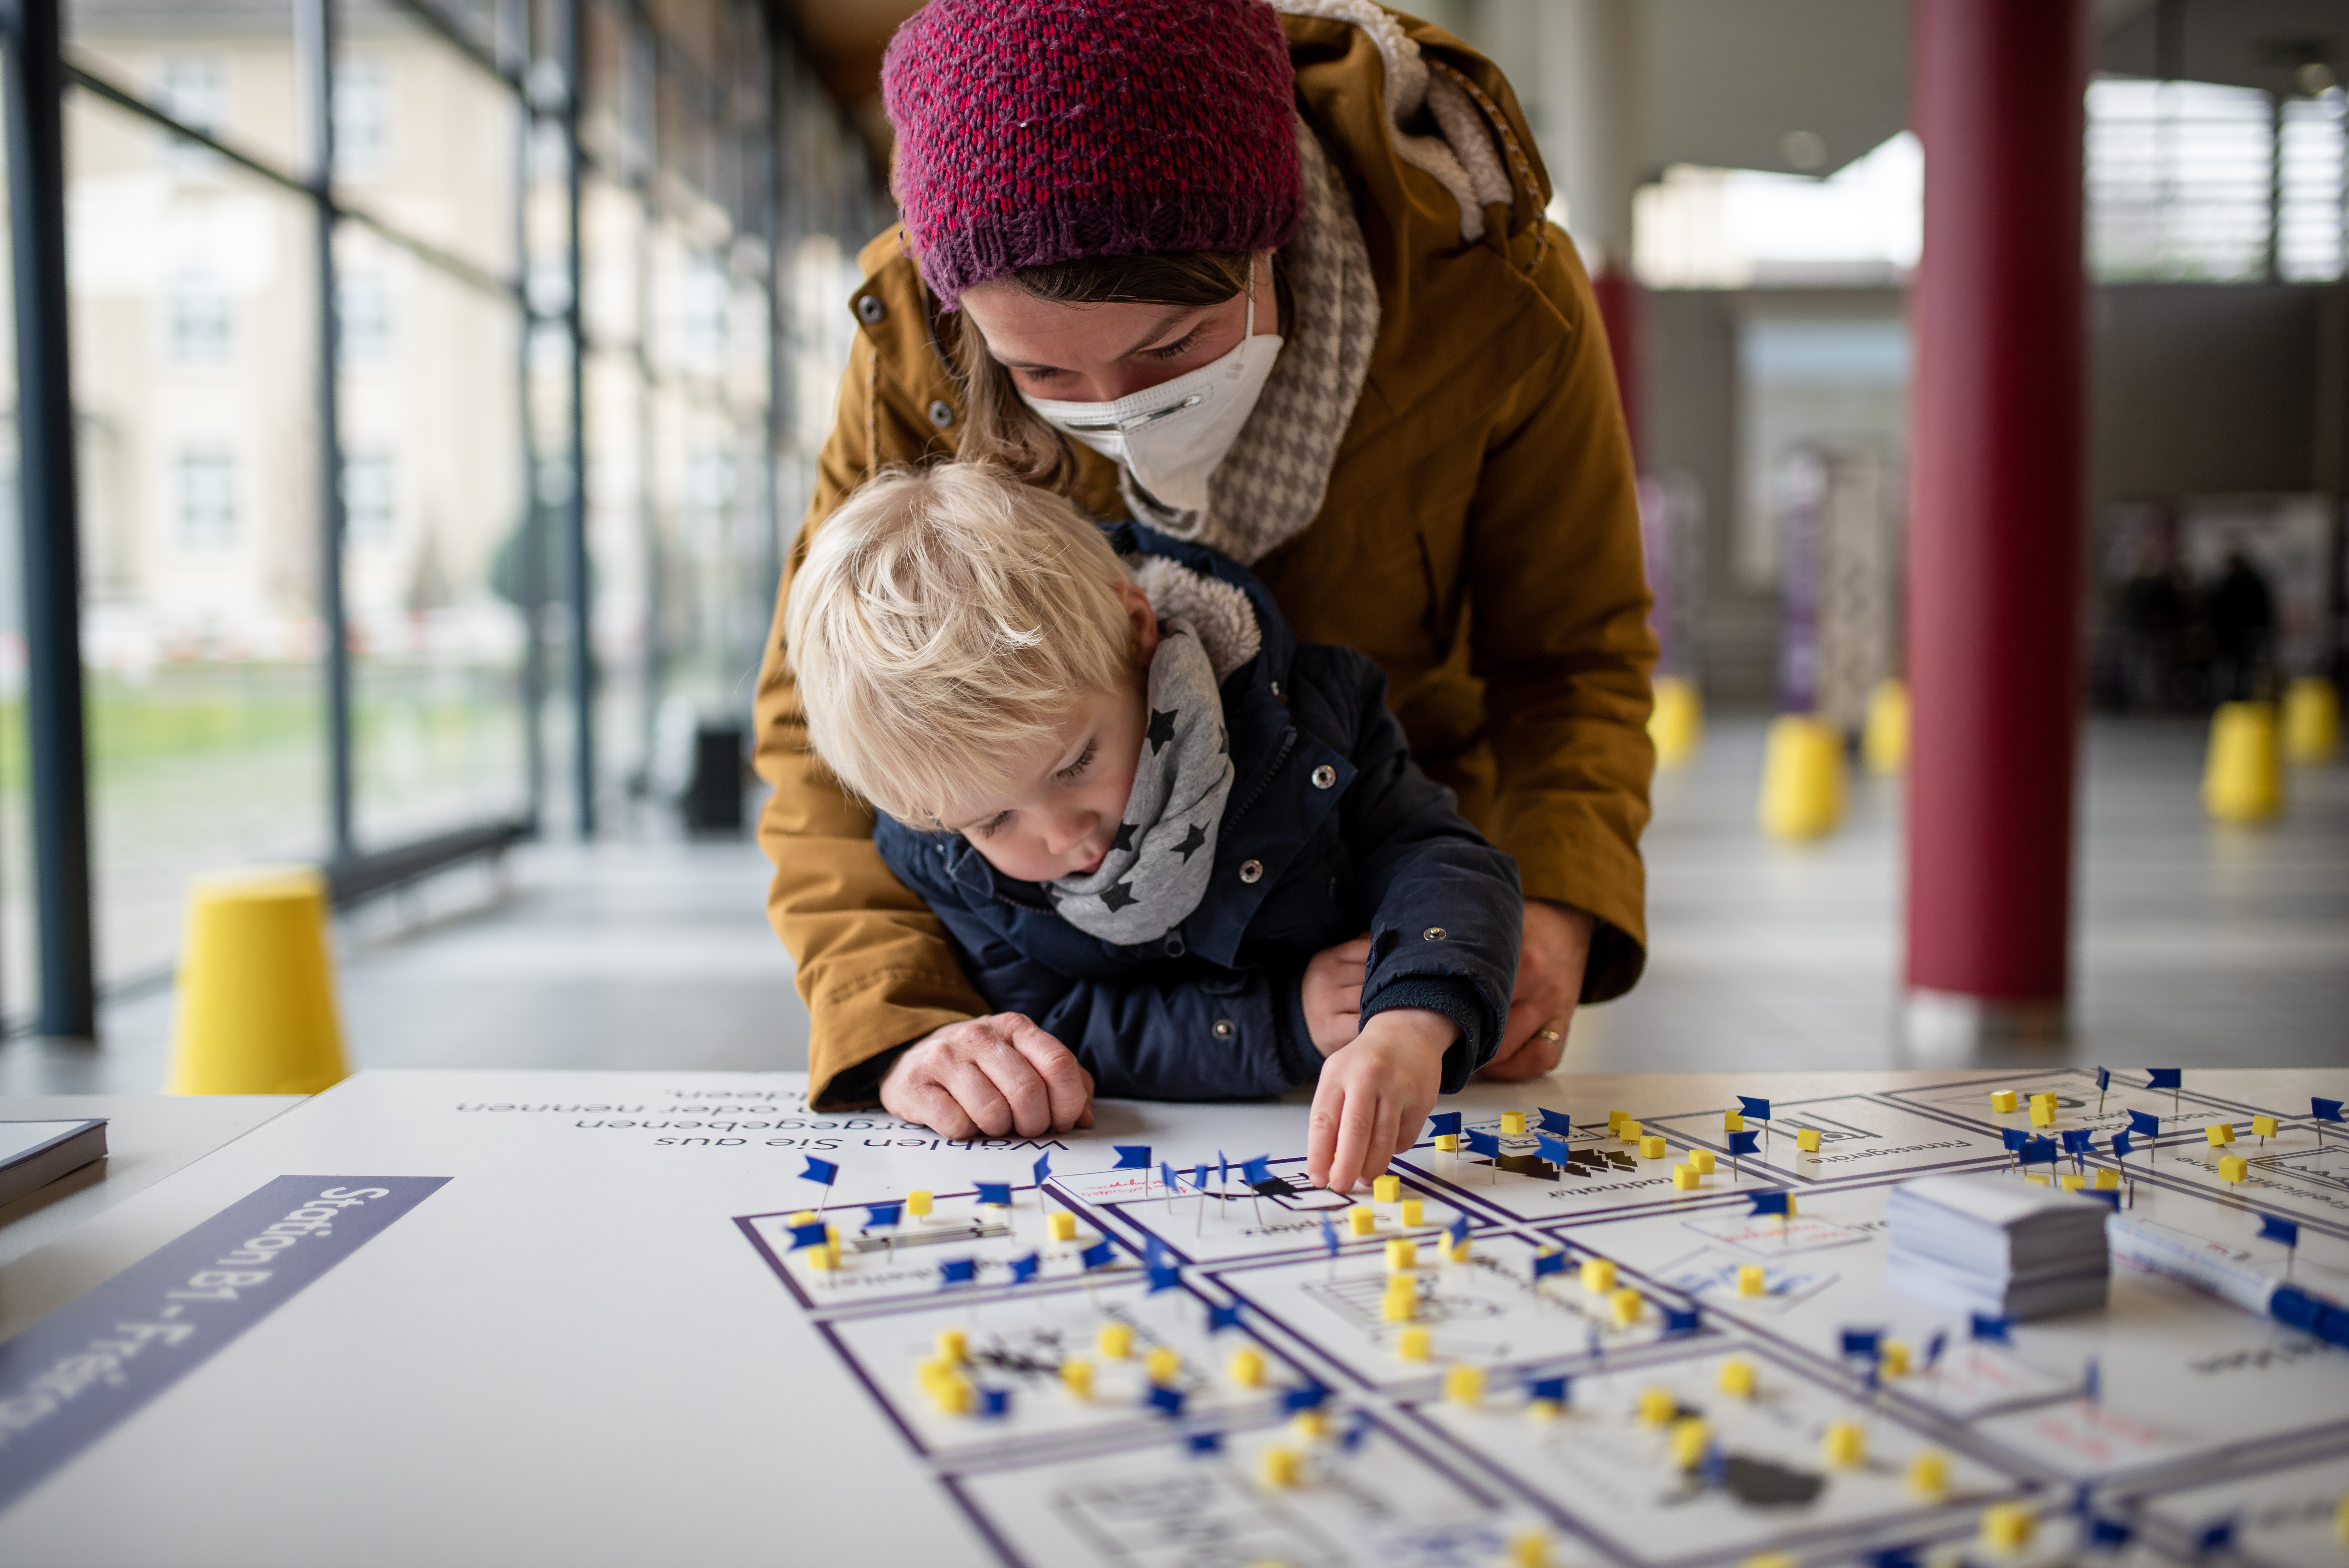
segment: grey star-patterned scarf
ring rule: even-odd
[[[1337,450],[1359,401],[1380,324],[1381,306],[1361,230],[1344,181],[1301,118],[1296,128],[1304,196],[1296,233],[1282,253],[1293,307],[1281,352],[1244,427],[1209,480],[1206,511],[1169,511],[1154,504],[1122,473],[1122,491],[1133,516],[1176,538],[1203,542],[1248,565],[1308,528],[1321,508]]]
[[[1158,940],[1197,907],[1208,885],[1222,815],[1234,780],[1220,693],[1209,655],[1189,621],[1165,618],[1146,681],[1147,726],[1133,789],[1114,841],[1100,867],[1089,875],[1064,877],[1045,884],[1058,913],[1087,934],[1124,946]]]

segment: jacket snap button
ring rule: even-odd
[[[857,298],[854,307],[857,316],[867,325],[877,325],[885,319],[887,309],[885,304],[878,296],[867,294]]]
[[[1183,956],[1187,950],[1184,940],[1179,934],[1170,934],[1164,940],[1164,951],[1168,955],[1177,957]]]
[[[1218,1038],[1229,1038],[1236,1033],[1235,1026],[1228,1019],[1216,1019],[1212,1026],[1212,1032]]]
[[[1277,679],[1269,683],[1270,694],[1277,697],[1281,696],[1281,685]]]
[[[1440,926],[1431,926],[1424,931],[1423,939],[1430,942],[1438,942],[1445,940],[1447,936],[1445,929]]]
[[[1314,788],[1326,790],[1334,785],[1337,776],[1333,767],[1325,764],[1315,769],[1310,776],[1310,780]]]
[[[1250,859],[1243,862],[1238,869],[1238,877],[1243,883],[1253,884],[1259,881],[1263,874],[1264,869],[1260,860]]]
[[[952,426],[954,419],[954,408],[943,399],[935,399],[928,406],[927,413],[930,422],[937,428],[944,429]]]

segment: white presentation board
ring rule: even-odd
[[[2119,1561],[2196,1561],[2217,1529],[2249,1563],[2323,1563],[2349,1461],[2349,1353],[2162,1278],[2117,1268],[2107,1307],[1979,1336],[1968,1313],[1886,1291],[1886,1196],[1910,1174],[2011,1171],[1992,1089],[2057,1093],[2058,1130],[2157,1115],[2163,1130],[2127,1162],[2126,1209],[2311,1283],[2349,1277],[2348,1129],[2318,1146],[2311,1096],[2342,1096],[2349,1073],[2189,1073],[2177,1098],[2119,1070],[2101,1116],[2089,1074],[1978,1072],[1553,1078],[1447,1100],[1501,1155],[1412,1150],[1392,1194],[1318,1192],[1302,1181],[1303,1104],[1103,1105],[1086,1134],[953,1144],[879,1114],[811,1115],[797,1074],[367,1073],[325,1093],[0,1273],[0,1560],[13,1564],[647,1563],[704,1556],[757,1561],[1142,1565],[1512,1563],[1535,1535],[1550,1563],[1708,1568],[1773,1551],[1832,1563],[1897,1549],[1955,1562],[1992,1504],[2031,1510],[2045,1553],[2101,1526]],[[1767,1140],[1733,1168],[1723,1115],[1744,1093],[1771,1099]],[[2244,1180],[2221,1181],[2203,1126],[2233,1124]],[[1563,1165],[1543,1157],[1539,1109],[1573,1119]],[[1851,1333],[1899,1344],[1905,1367],[1844,1354]],[[2257,1240],[2262,1212],[2298,1221],[2293,1252]],[[1755,1215],[1752,1197],[1785,1191],[1794,1216]],[[1608,1134],[1609,1110],[1664,1149]],[[829,1187],[802,1177],[810,1158],[838,1168]]]

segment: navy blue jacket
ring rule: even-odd
[[[1156,554],[1243,590],[1262,633],[1260,652],[1220,682],[1236,778],[1217,841],[1214,873],[1200,905],[1160,942],[1122,946],[1087,934],[1053,913],[1040,885],[1003,876],[959,835],[920,832],[883,817],[874,838],[886,864],[941,917],[973,982],[997,1011],[1022,1013],[1074,1051],[1103,1096],[1188,1100],[1271,1096],[1317,1078],[1322,1058],[1310,1041],[1300,1002],[1301,974],[1314,953],[1371,932],[1361,1017],[1398,1006],[1434,1008],[1462,1028],[1444,1064],[1443,1091],[1455,1092],[1494,1053],[1514,983],[1523,919],[1518,867],[1459,816],[1452,791],[1430,780],[1411,759],[1402,730],[1385,707],[1383,676],[1371,658],[1348,649],[1294,642],[1288,625],[1254,576],[1219,553],[1126,521],[1104,530],[1120,555]]]

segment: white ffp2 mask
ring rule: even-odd
[[[1208,481],[1239,434],[1263,389],[1284,341],[1278,335],[1254,335],[1254,275],[1252,264],[1243,337],[1232,350],[1205,366],[1115,401],[1102,403],[1052,401],[1021,395],[1039,417],[1081,443],[1123,466],[1136,486],[1151,499],[1174,511],[1202,512],[1208,503]]]

